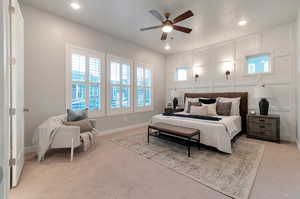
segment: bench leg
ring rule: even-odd
[[[190,149],[191,141],[189,137],[187,141],[188,143],[188,157],[190,157]]]
[[[147,142],[149,144],[150,131],[150,128],[148,127]]]
[[[199,132],[198,139],[198,150],[200,150],[200,144],[201,146],[200,141],[200,134]]]

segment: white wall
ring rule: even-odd
[[[297,67],[296,71],[297,70],[296,74],[297,78],[297,130],[298,146],[300,150],[300,8],[298,13],[297,28]]]
[[[244,91],[249,92],[249,109],[257,109],[257,101],[253,97],[253,90],[256,85],[264,83],[272,89],[274,97],[271,101],[271,113],[281,114],[281,136],[283,140],[295,141],[296,137],[296,127],[295,74],[295,32],[296,27],[295,22],[253,34],[233,40],[182,53],[171,55],[167,57],[167,66],[166,73],[167,83],[166,87],[167,91],[167,95],[173,89],[177,88],[181,93],[188,92],[217,92]],[[262,52],[271,52],[273,55],[273,67],[274,73],[263,76],[245,76],[245,56]],[[175,71],[178,66],[187,66],[190,68],[189,75],[189,81],[178,83],[174,82]],[[192,71],[193,65],[201,65],[203,72],[198,82],[193,79]],[[229,80],[226,80],[224,67],[233,66]]]
[[[128,42],[120,40],[81,25],[72,22],[65,19],[22,4],[22,10],[25,22],[25,106],[29,108],[30,112],[25,114],[25,146],[31,145],[31,141],[34,130],[39,124],[51,116],[61,114],[65,112],[65,45],[69,43],[77,46],[112,54],[122,57],[132,59],[143,61],[145,63],[153,64],[154,68],[154,103],[155,107],[153,112],[135,113],[119,116],[97,118],[97,127],[100,131],[142,123],[148,121],[152,115],[163,110],[165,102],[164,97],[165,86],[164,76],[165,56]]]
[[[2,182],[0,182],[0,199],[6,199],[8,191],[9,186],[8,178],[9,180],[9,170],[8,165],[9,151],[8,153],[9,145],[9,119],[8,110],[9,104],[8,106],[9,101],[8,86],[8,67],[7,62],[8,42],[7,44],[8,38],[8,0],[0,0],[0,115],[1,113],[0,120],[0,166],[3,170],[3,177]]]

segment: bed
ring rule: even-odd
[[[208,146],[214,147],[220,151],[231,154],[232,152],[231,146],[232,142],[231,142],[240,132],[246,132],[246,119],[248,112],[248,92],[236,92],[232,93],[186,93],[184,98],[214,98],[221,97],[232,98],[241,97],[240,104],[240,115],[230,116],[216,116],[223,119],[219,121],[213,121],[203,120],[191,118],[185,118],[173,116],[164,116],[161,114],[153,116],[151,122],[153,123],[160,122],[180,126],[191,128],[199,129],[201,132],[201,143]],[[182,112],[183,115],[187,113]]]

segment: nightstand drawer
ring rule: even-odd
[[[258,130],[251,130],[247,133],[250,135],[256,136],[259,137],[264,137],[273,138],[275,139],[277,137],[276,132],[275,132],[271,130],[262,130],[256,129]]]
[[[254,117],[250,117],[249,120],[249,122],[258,124],[259,125],[272,125],[276,123],[276,120],[275,120],[271,118],[264,118]]]
[[[267,131],[265,130],[270,131],[275,131],[276,129],[276,124],[274,123],[252,123],[249,128],[251,132],[252,131]]]

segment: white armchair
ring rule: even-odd
[[[62,125],[64,126],[60,127],[55,136],[51,145],[51,149],[64,148],[70,148],[71,150],[70,160],[72,161],[73,160],[74,150],[76,148],[80,146],[81,146],[80,133],[80,127],[76,126],[70,126]],[[93,127],[94,129],[96,125],[96,120],[94,119],[89,119]]]

